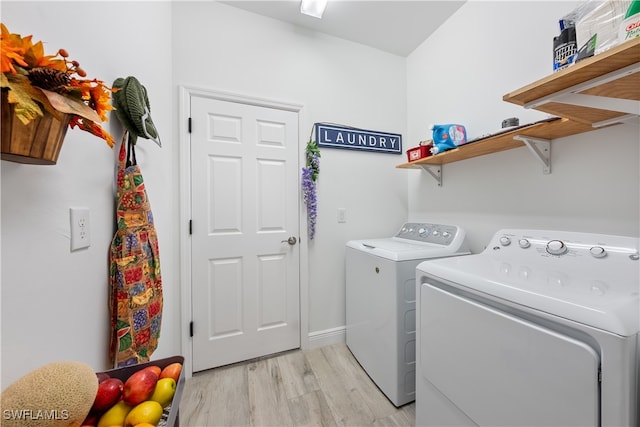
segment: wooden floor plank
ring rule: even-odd
[[[415,425],[415,415],[411,416],[409,411],[400,410],[395,413],[383,418],[376,419],[373,425],[380,427],[407,427]]]
[[[256,426],[293,426],[289,412],[289,407],[277,358],[253,362],[248,365],[248,383],[249,397],[251,412],[251,425]]]
[[[180,426],[197,427],[228,426],[233,427],[258,426],[262,427],[301,426],[411,426],[415,424],[415,404],[411,403],[400,408],[395,408],[362,369],[344,343],[305,351],[297,350],[233,365],[196,373],[185,384],[180,405]]]
[[[179,415],[181,424],[191,426],[202,426],[206,425],[209,408],[209,404],[211,389],[209,385],[210,378],[203,376],[194,376],[186,382],[181,399]]]
[[[283,355],[277,358],[281,371],[287,397],[290,399],[301,396],[320,389],[314,373],[307,359],[302,351],[295,351]]]
[[[195,378],[199,381],[194,386],[199,388],[203,394],[207,396],[198,415],[194,416],[190,415],[184,419],[182,413],[182,404],[184,397],[181,401],[181,425],[194,426],[249,426],[251,422],[251,409],[249,405],[247,370],[247,365],[232,365],[195,374],[189,382]]]
[[[352,379],[345,375],[336,365],[332,365],[327,359],[324,348],[310,351],[306,355],[315,373],[321,388],[324,392],[329,406],[339,426],[367,426],[372,424],[375,418],[368,406],[364,403],[364,399],[359,389],[353,385]]]
[[[385,418],[395,413],[397,409],[380,391],[376,384],[366,373],[358,363],[349,350],[345,345],[335,345],[322,348],[329,361],[341,369],[341,374],[346,378],[350,378],[353,387],[359,388],[364,398],[364,402],[372,412],[375,418]]]
[[[291,399],[289,401],[289,407],[293,425],[302,427],[321,426],[331,427],[339,425],[336,422],[331,410],[328,405],[325,395],[320,389]]]

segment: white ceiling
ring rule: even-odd
[[[256,1],[240,0],[220,1],[220,2],[261,15],[273,18],[369,46],[401,56],[407,56],[458,9],[466,1],[442,0],[412,0],[408,1],[398,0],[329,0],[322,19],[300,14],[300,0],[260,0]]]

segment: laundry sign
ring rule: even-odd
[[[398,134],[383,132],[365,130],[337,125],[333,125],[316,123],[316,139],[318,146],[322,147],[372,151],[394,154],[402,154],[402,136]]]

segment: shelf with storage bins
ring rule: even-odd
[[[428,172],[442,185],[442,168],[444,164],[524,146],[528,147],[537,159],[543,163],[543,173],[550,173],[551,159],[551,140],[591,131],[598,128],[637,119],[640,115],[640,38],[635,38],[517,90],[505,95],[502,100],[558,116],[555,120],[551,119],[479,139],[454,149],[432,156],[395,166],[407,169],[423,169]]]

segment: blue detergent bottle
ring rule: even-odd
[[[467,142],[466,128],[462,125],[456,124],[434,124],[429,127],[432,131],[433,147],[431,150],[432,154],[437,154],[444,151],[455,148]]]

